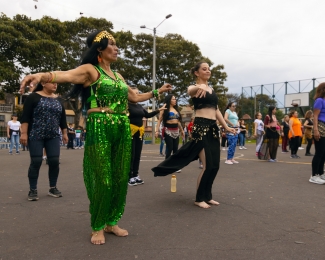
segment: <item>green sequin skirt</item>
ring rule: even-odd
[[[89,209],[91,216],[91,228],[96,231],[102,229],[107,225],[116,225],[122,216],[125,206],[130,166],[131,150],[131,137],[129,120],[126,115],[117,114],[91,113],[87,119],[87,128],[83,165],[84,181],[90,203]]]

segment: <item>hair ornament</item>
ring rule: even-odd
[[[100,31],[102,32],[98,33],[93,41],[93,43],[95,42],[99,42],[104,38],[106,38],[113,41],[115,44],[115,40],[114,38],[111,34],[106,31]]]

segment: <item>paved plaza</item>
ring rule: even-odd
[[[325,186],[308,183],[311,172],[311,157],[304,156],[305,149],[298,152],[302,159],[290,159],[288,154],[282,154],[279,147],[277,163],[271,163],[255,159],[255,144],[248,145],[246,150],[237,150],[235,155],[240,164],[234,165],[225,165],[226,151],[221,151],[221,166],[213,187],[213,198],[220,202],[220,206],[214,206],[209,209],[202,209],[194,205],[196,182],[199,173],[198,162],[193,162],[177,174],[177,193],[170,193],[170,176],[162,177],[154,177],[150,169],[164,159],[158,155],[159,145],[144,145],[139,174],[146,184],[129,187],[125,212],[118,226],[129,230],[129,237],[117,237],[107,233],[105,245],[97,246],[90,244],[90,216],[88,212],[88,201],[83,181],[82,168],[83,150],[68,150],[62,148],[58,188],[64,194],[62,198],[47,197],[48,187],[47,166],[44,161],[41,169],[38,187],[39,201],[31,202],[27,200],[28,188],[27,170],[29,163],[29,154],[25,151],[18,155],[8,155],[8,150],[0,149],[0,260],[15,259],[114,259],[118,260],[137,259],[185,259],[189,260],[224,259],[239,260],[266,259],[305,259],[325,259]]]

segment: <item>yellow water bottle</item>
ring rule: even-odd
[[[176,175],[172,175],[171,182],[171,192],[176,192],[176,186],[177,182]]]

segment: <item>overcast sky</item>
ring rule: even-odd
[[[241,93],[243,87],[278,82],[325,77],[325,48],[324,19],[325,1],[319,0],[227,0],[207,0],[203,1],[195,0],[120,0],[116,1],[108,0],[37,0],[1,0],[1,12],[12,18],[15,14],[24,14],[35,19],[46,15],[62,20],[74,20],[80,16],[80,11],[85,16],[107,19],[113,23],[115,31],[122,30],[128,30],[135,34],[143,32],[150,33],[147,29],[140,29],[141,24],[151,28],[157,26],[169,13],[173,16],[160,25],[157,31],[157,36],[163,36],[167,33],[176,33],[181,35],[186,39],[198,44],[204,56],[209,57],[215,64],[223,64],[228,75],[226,85],[231,93]],[[310,90],[311,84],[307,81],[300,83],[306,92]],[[288,90],[290,92],[295,92],[297,84],[291,83],[295,87]],[[282,88],[283,84],[279,84],[274,87]],[[33,6],[37,4],[37,10]],[[325,78],[317,81],[325,81]],[[277,95],[283,91],[279,90]]]

